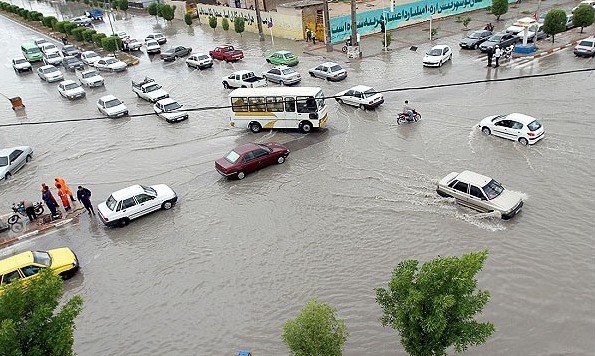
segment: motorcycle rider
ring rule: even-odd
[[[24,200],[20,202],[20,206],[22,206],[24,208],[27,215],[31,223],[32,222],[37,218],[35,211],[34,206],[32,202],[27,200]]]
[[[409,104],[408,100],[405,100],[402,113],[406,115],[407,115],[407,121],[413,121],[413,117],[415,109],[412,108]]]

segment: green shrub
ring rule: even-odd
[[[240,34],[240,35],[244,32],[245,28],[245,20],[241,17],[236,17],[234,20],[234,28],[235,32]]]
[[[92,36],[97,33],[96,30],[90,29],[85,29],[85,31],[83,33],[83,37],[84,41],[88,43],[92,43],[93,42],[93,38]]]
[[[192,15],[190,13],[186,13],[184,16],[184,20],[187,25],[190,26],[192,25]]]
[[[95,45],[99,47],[102,47],[102,39],[107,37],[106,34],[102,33],[96,33],[92,35],[92,40]]]
[[[112,36],[108,37],[102,38],[101,43],[101,47],[107,51],[110,52],[114,52],[120,48],[119,43],[121,40],[119,37],[115,36]]]
[[[55,31],[63,33],[66,33],[64,27],[66,21],[59,21],[54,23],[53,28]]]
[[[77,27],[72,30],[71,33],[75,40],[80,41],[84,41],[84,39],[83,32],[87,30],[86,29],[82,27]]]
[[[71,35],[72,34],[72,30],[78,27],[75,23],[72,23],[68,21],[66,21],[64,25],[65,32],[67,35]]]
[[[223,18],[221,23],[223,30],[228,31],[229,29],[230,24],[227,18]]]

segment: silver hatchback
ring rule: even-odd
[[[277,66],[267,71],[262,73],[263,77],[268,81],[284,85],[288,85],[295,84],[301,81],[301,75],[292,68],[285,66]]]
[[[15,173],[19,170],[28,162],[32,159],[33,151],[31,147],[27,146],[19,146],[11,148],[0,149],[0,180],[7,180]]]

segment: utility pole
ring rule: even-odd
[[[359,44],[357,40],[357,31],[356,10],[356,0],[351,0],[351,31],[352,45],[359,46]]]
[[[325,37],[326,51],[328,52],[332,52],[333,50],[333,46],[331,40],[330,18],[329,13],[328,0],[324,0],[323,7],[323,14],[325,29]]]
[[[259,39],[261,42],[265,41],[265,38],[263,32],[262,21],[260,11],[260,6],[259,4],[260,0],[255,0],[255,8],[257,20],[258,25]]]

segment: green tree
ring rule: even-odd
[[[159,4],[158,2],[157,9],[157,16],[164,18],[163,17],[163,10],[166,5],[167,4]]]
[[[217,25],[217,18],[214,16],[209,16],[208,22],[209,20],[209,26],[214,30],[216,29]]]
[[[169,22],[171,22],[173,19],[175,15],[175,12],[176,6],[171,6],[167,4],[161,7],[161,17],[165,20]]]
[[[507,13],[508,11],[509,3],[508,5],[508,0],[494,0],[492,1],[491,10],[492,14],[496,16],[496,20],[498,21],[500,20],[500,16]]]
[[[554,43],[554,39],[555,35],[562,32],[566,30],[567,15],[564,10],[558,9],[551,9],[546,15],[543,26],[543,31],[547,34],[552,36],[552,43]]]
[[[581,33],[583,33],[583,28],[590,26],[594,23],[595,17],[595,9],[591,6],[587,4],[580,4],[577,9],[573,13],[573,25],[576,27],[581,27]]]
[[[93,35],[96,34],[96,30],[92,29],[86,29],[83,33],[83,37],[85,42],[89,43],[93,43]]]
[[[64,21],[59,21],[54,23],[53,28],[54,30],[62,33],[66,33],[64,27],[64,26],[66,22]]]
[[[125,17],[127,17],[127,11],[129,8],[128,0],[121,0],[119,4],[119,9],[123,11],[124,11]]]
[[[155,17],[157,21],[158,9],[158,4],[156,3],[152,3],[148,6],[147,10],[148,12],[151,16],[155,16]]]
[[[236,17],[234,20],[234,28],[235,32],[240,34],[241,36],[245,29],[245,20],[241,17]]]
[[[5,287],[5,291],[0,297],[0,355],[73,355],[73,331],[75,327],[74,321],[82,309],[83,301],[79,295],[71,298],[58,309],[63,292],[63,283],[60,277],[54,276],[50,269],[45,269],[33,280],[25,288],[19,280]]]
[[[344,321],[337,319],[336,309],[327,304],[320,304],[314,299],[309,301],[295,320],[289,320],[284,323],[282,340],[288,347],[292,356],[341,356],[343,346],[347,339],[348,333]]]
[[[184,16],[184,20],[187,25],[190,26],[192,25],[192,15],[190,13],[186,13]]]
[[[229,30],[229,26],[230,26],[229,22],[227,18],[223,18],[221,22],[221,23],[223,30],[227,31]]]
[[[97,33],[92,35],[92,39],[94,44],[98,47],[102,47],[102,40],[107,37],[106,34],[102,33]]]
[[[78,27],[75,23],[72,23],[68,21],[65,21],[64,26],[65,33],[68,35],[71,35],[72,30]]]
[[[71,33],[75,40],[80,41],[84,41],[84,37],[83,32],[87,30],[86,29],[82,27],[77,27],[72,30]]]
[[[111,3],[111,8],[117,10],[119,7],[119,0],[112,0]],[[125,1],[127,0],[123,0]]]
[[[478,290],[475,275],[481,270],[488,255],[487,251],[466,254],[461,257],[438,258],[425,263],[418,269],[418,260],[407,260],[398,264],[393,273],[387,289],[380,288],[376,289],[376,300],[384,312],[380,320],[383,326],[389,326],[400,333],[402,345],[411,356],[418,356],[446,355],[446,349],[452,346],[458,352],[466,350],[468,346],[482,344],[495,330],[494,325],[488,322],[480,323],[473,319],[474,315],[482,311],[489,299],[489,292]]]
[[[101,47],[107,51],[112,53],[116,52],[120,47],[121,49],[121,39],[117,36],[109,36],[111,37],[106,37],[101,39]]]

